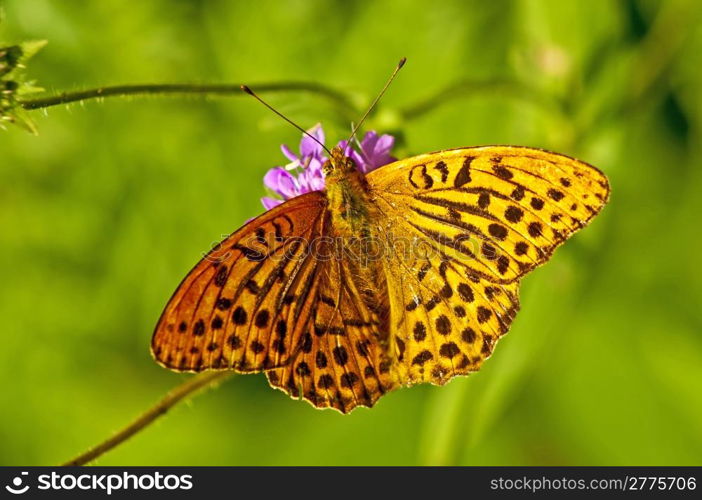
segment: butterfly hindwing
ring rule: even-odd
[[[518,293],[518,282],[499,284],[485,280],[468,271],[462,262],[442,253],[440,248],[416,256],[398,255],[388,260],[393,339],[398,351],[397,362],[398,378],[408,385],[426,382],[442,384],[454,376],[467,374],[480,368],[482,361],[490,355],[497,340],[506,333],[519,308]]]
[[[357,273],[353,270],[354,262],[344,259],[325,259],[320,263],[319,280],[311,315],[305,329],[310,342],[285,366],[267,373],[270,384],[284,391],[293,397],[302,397],[317,407],[331,407],[345,413],[358,406],[371,406],[385,393],[397,387],[398,383],[386,342],[387,336],[382,313],[363,299]],[[320,255],[331,255],[331,249],[319,249]]]

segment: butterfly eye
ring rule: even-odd
[[[344,159],[344,170],[346,171],[350,171],[357,170],[357,167],[355,163],[352,158],[348,157]]]
[[[331,161],[328,160],[323,164],[322,169],[325,176],[326,176],[332,173],[334,169],[333,165],[332,165]]]

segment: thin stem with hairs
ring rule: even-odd
[[[195,376],[188,378],[185,382],[168,392],[160,401],[122,429],[106,440],[92,447],[83,453],[60,465],[67,466],[78,466],[87,464],[122,443],[142,430],[152,423],[159,417],[163,415],[171,408],[188,396],[203,388],[210,387],[216,382],[232,375],[232,371],[212,371],[201,373]]]
[[[26,110],[32,110],[45,108],[77,102],[108,97],[127,96],[169,95],[174,94],[184,95],[237,96],[241,95],[241,84],[130,84],[124,85],[107,86],[83,90],[61,92],[50,96],[27,98],[19,100],[20,106]],[[346,112],[355,112],[355,108],[344,94],[330,87],[313,82],[297,81],[289,81],[274,83],[264,83],[250,86],[258,92],[264,93],[269,92],[299,91],[321,95],[331,100]]]

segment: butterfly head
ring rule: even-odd
[[[344,175],[357,170],[355,163],[352,159],[345,154],[342,148],[337,146],[330,151],[330,158],[322,166],[325,177]]]

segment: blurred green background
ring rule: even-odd
[[[317,410],[268,387],[263,375],[238,376],[178,407],[154,425],[99,460],[98,464],[347,465],[589,465],[702,464],[702,267],[700,263],[702,80],[702,6],[693,0],[568,2],[552,1],[264,1],[260,2],[152,0],[148,2],[5,0],[1,37],[7,42],[46,38],[50,44],[30,62],[27,73],[49,92],[120,83],[316,81],[344,92],[357,109],[344,112],[326,97],[296,92],[266,94],[273,105],[306,127],[322,121],[331,144],[344,137],[402,55],[409,61],[366,127],[401,135],[400,156],[460,146],[503,143],[542,147],[575,156],[600,167],[610,178],[614,194],[604,213],[522,283],[522,312],[481,372],[441,387],[423,386],[391,392],[372,409],[360,408],[348,416]],[[30,112],[40,131],[36,137],[14,126],[0,133],[0,315],[3,319],[0,363],[0,464],[56,464],[107,437],[187,377],[160,369],[148,354],[151,332],[164,305],[183,276],[212,243],[261,211],[262,176],[269,167],[284,163],[278,144],[297,145],[300,134],[248,97],[221,98],[121,98]]]

